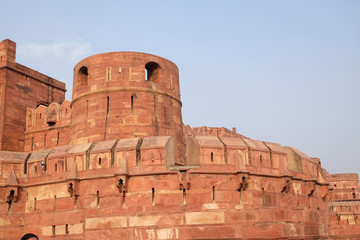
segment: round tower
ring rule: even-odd
[[[74,75],[72,99],[72,115],[70,131],[70,144],[76,144],[90,142],[96,142],[124,138],[154,136],[174,136],[175,144],[176,163],[183,164],[184,160],[185,144],[182,119],[179,82],[179,75],[177,66],[169,60],[149,54],[132,52],[113,52],[95,55],[84,59],[77,64],[74,69]]]

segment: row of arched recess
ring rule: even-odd
[[[155,62],[147,62],[149,63],[145,64],[145,79],[146,81],[159,82],[160,78],[161,68],[159,64]],[[82,86],[86,86],[88,82],[88,78],[89,74],[88,69],[86,66],[83,66],[79,69],[78,74],[78,79],[77,81],[78,85]],[[110,76],[111,76],[109,72],[107,72],[107,79],[110,80]],[[111,71],[109,67],[107,71]]]
[[[55,102],[52,103],[48,106],[43,105],[39,105],[36,109],[27,109],[27,126],[33,126],[39,124],[45,123],[45,122],[51,125],[57,123],[55,122],[60,121],[67,118],[70,118],[70,111],[71,107],[70,106],[71,102],[68,100],[66,100],[60,104]]]

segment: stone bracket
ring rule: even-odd
[[[16,202],[18,197],[18,187],[16,186],[7,186],[6,188],[6,192],[5,201],[9,203],[14,202]]]
[[[323,200],[327,202],[331,200],[332,198],[332,191],[328,189],[328,186],[321,186],[321,196]]]
[[[316,189],[316,183],[314,182],[307,182],[306,185],[306,193],[309,197],[312,196]]]
[[[127,191],[127,176],[119,176],[117,179],[117,185],[116,185],[119,190],[120,193],[126,193]]]
[[[78,180],[68,180],[67,183],[67,190],[70,194],[71,197],[76,196],[78,191]]]
[[[239,191],[245,191],[248,187],[248,175],[246,174],[242,174],[244,175],[240,175],[239,178],[239,186],[237,190],[237,191],[241,192]]]
[[[190,174],[188,170],[189,169],[181,169],[178,171],[179,181],[179,190],[181,190],[185,189],[190,190],[191,186],[190,181]]]
[[[292,179],[288,178],[284,181],[284,184],[282,188],[281,193],[289,193],[291,189],[291,180]]]

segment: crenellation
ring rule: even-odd
[[[175,64],[163,58],[145,53],[125,52],[104,53],[88,57],[78,63],[74,69],[73,99],[64,101],[65,85],[49,77],[15,63],[16,43],[6,40],[0,44],[0,100],[6,106],[0,105],[0,147],[0,214],[0,238],[14,240],[30,232],[42,239],[208,239],[360,239],[360,188],[358,174],[329,174],[322,168],[320,159],[310,157],[295,148],[249,138],[237,133],[236,129],[216,128],[203,126],[195,128],[183,124],[182,119],[178,69]],[[16,103],[11,100],[19,93],[22,100]],[[20,130],[15,133],[8,132],[9,125]],[[6,86],[5,80],[13,83]]]

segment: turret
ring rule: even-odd
[[[184,164],[185,147],[182,120],[178,69],[176,65],[170,61],[160,57],[144,53],[126,52],[113,52],[91,56],[79,62],[74,69],[72,112],[72,117],[70,135],[70,143],[75,144],[104,141],[131,137],[172,136],[175,141],[175,164]]]

